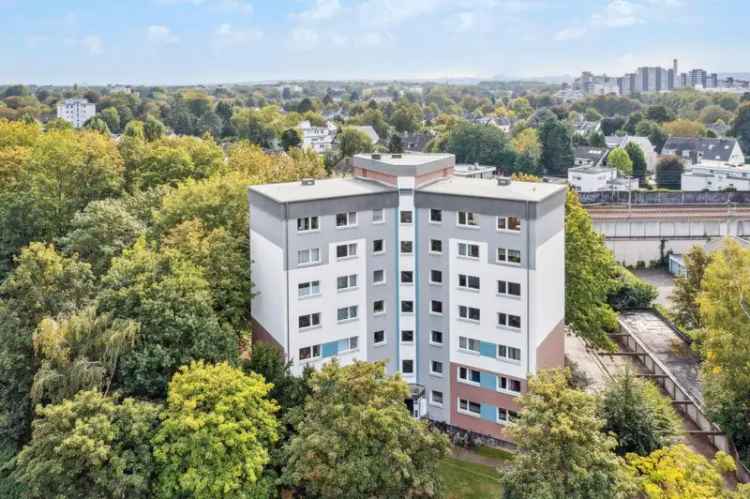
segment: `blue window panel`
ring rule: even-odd
[[[497,386],[497,382],[496,375],[482,371],[480,371],[480,387],[492,390],[496,390]]]
[[[340,352],[344,351],[349,350],[349,340],[347,339],[345,340],[339,340],[337,343],[337,353]]]
[[[497,422],[497,407],[487,404],[480,404],[480,417],[485,420],[493,422]]]
[[[496,344],[482,341],[480,341],[480,355],[487,357],[496,358],[497,347]]]
[[[331,343],[326,343],[322,345],[321,350],[322,357],[331,357],[337,355],[338,351],[338,342],[329,342]]]

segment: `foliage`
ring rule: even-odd
[[[83,391],[71,399],[39,409],[39,418],[34,421],[32,441],[19,453],[16,473],[19,480],[27,485],[29,498],[64,497],[69,498],[149,498],[153,470],[150,439],[158,422],[158,405],[127,399],[120,401],[93,391]]]
[[[191,263],[182,255],[176,252],[156,252],[148,247],[142,238],[135,245],[113,260],[111,268],[102,281],[104,288],[98,296],[98,313],[109,313],[114,319],[135,320],[141,324],[141,333],[133,350],[121,358],[116,384],[130,394],[153,397],[165,396],[168,381],[178,368],[194,360],[221,361],[237,358],[238,338],[230,328],[223,327],[214,311],[214,300],[203,270]]]
[[[737,139],[743,151],[745,151],[749,157],[750,155],[750,101],[749,101],[739,107],[735,116],[731,132]]]
[[[269,448],[278,438],[278,423],[274,416],[278,406],[267,398],[270,387],[261,376],[243,373],[225,363],[210,365],[197,362],[181,368],[171,381],[161,427],[153,440],[155,460],[158,466],[158,484],[155,496],[163,498],[187,496],[197,499],[234,498],[253,498],[253,488],[269,458]]]
[[[502,497],[506,499],[544,499],[571,498],[590,499],[627,497],[623,494],[626,483],[617,456],[613,453],[616,443],[614,438],[603,433],[604,421],[597,415],[597,403],[595,397],[584,392],[569,387],[569,370],[549,370],[541,372],[529,380],[529,391],[519,399],[523,409],[519,417],[509,427],[509,434],[517,444],[519,451],[510,468],[502,474]]]
[[[622,130],[625,125],[626,127],[626,120],[621,116],[611,117],[605,118],[601,120],[601,128],[603,135],[608,136],[615,135],[618,131]]]
[[[647,164],[644,153],[640,146],[634,142],[630,142],[626,145],[625,149],[632,163],[632,175],[637,178],[641,179],[645,179],[647,172]]]
[[[636,135],[648,137],[657,152],[661,151],[668,138],[668,134],[664,130],[658,123],[648,120],[640,121],[636,126]]]
[[[626,456],[629,475],[633,476],[639,490],[647,499],[739,499],[746,498],[750,492],[747,485],[740,485],[737,492],[730,491],[725,488],[722,475],[734,469],[734,463],[728,455],[722,452],[717,453],[714,460],[710,462],[703,456],[692,451],[685,444],[679,444],[657,450],[645,457],[630,453]]]
[[[374,146],[370,138],[365,134],[359,130],[352,128],[344,128],[342,132],[338,135],[337,139],[339,143],[339,147],[342,157],[351,157],[357,154],[372,152]]]
[[[610,152],[607,158],[607,165],[616,169],[620,174],[628,176],[632,175],[633,171],[633,163],[628,154],[624,149],[618,147]]]
[[[513,165],[516,156],[505,133],[493,126],[478,125],[462,122],[451,128],[445,146],[445,150],[455,155],[457,163],[478,163],[484,165],[507,167]]]
[[[706,405],[715,422],[731,437],[746,461],[750,460],[750,434],[747,430],[750,424],[750,337],[747,333],[750,328],[750,252],[731,240],[727,240],[723,249],[712,254],[710,262],[705,270],[700,294],[698,300],[702,320],[704,325],[703,348],[704,361],[701,368]]]
[[[627,269],[621,265],[617,265],[615,274],[617,281],[611,290],[608,296],[608,303],[617,311],[623,310],[649,308],[658,295],[657,289],[652,285],[643,281],[637,277]]]
[[[710,257],[700,245],[694,245],[683,257],[686,270],[686,274],[675,279],[673,292],[670,298],[675,319],[679,325],[688,329],[697,329],[702,327],[703,323],[699,308],[698,299],[702,287],[702,283],[705,271],[710,261]]]
[[[668,135],[676,137],[701,137],[706,135],[706,128],[700,123],[683,119],[679,119],[671,122],[664,123],[663,128]]]
[[[644,456],[671,443],[681,428],[681,421],[674,410],[670,400],[664,397],[653,383],[636,377],[629,371],[609,382],[602,396],[600,414],[605,421],[604,432],[615,434],[618,444],[615,450],[618,454],[634,453]]]
[[[539,135],[542,146],[541,163],[547,173],[554,175],[567,176],[567,170],[574,165],[574,154],[571,135],[565,124],[556,120],[549,120],[544,123],[539,131]]]
[[[292,409],[301,406],[310,392],[307,381],[312,371],[307,369],[302,377],[291,375],[291,362],[285,360],[283,351],[278,347],[270,343],[255,341],[249,359],[243,359],[242,368],[245,373],[252,372],[260,375],[273,386],[269,393],[269,397],[278,402],[282,416]]]
[[[281,138],[281,147],[286,151],[290,151],[288,150],[295,147],[299,147],[302,141],[300,134],[297,130],[293,128],[289,128],[282,133]]]
[[[334,359],[311,377],[312,394],[293,420],[295,434],[285,447],[287,462],[283,477],[286,482],[303,490],[306,495],[329,497],[433,497],[440,493],[438,467],[440,460],[448,453],[448,442],[446,437],[429,429],[425,422],[415,419],[408,413],[404,401],[409,395],[408,387],[400,377],[385,376],[383,364],[357,362],[343,368]]]
[[[677,156],[668,156],[660,159],[656,166],[656,183],[659,188],[667,189],[680,190],[681,188],[682,176],[684,169],[683,161]]]
[[[616,289],[617,281],[613,278],[616,274],[616,267],[613,256],[604,244],[603,239],[594,229],[589,215],[580,203],[576,194],[570,190],[567,195],[565,223],[566,289],[566,322],[577,335],[599,346],[607,346],[611,343],[606,333],[616,328],[616,315],[607,302],[608,295]]]

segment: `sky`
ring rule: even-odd
[[[617,76],[643,65],[671,66],[672,58],[679,58],[681,70],[701,67],[713,72],[750,72],[750,41],[747,30],[750,8],[748,0],[120,0],[0,0],[0,83],[53,84],[164,84],[233,83],[275,80],[410,79],[529,77],[579,74],[583,69]]]

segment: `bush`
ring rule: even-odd
[[[608,295],[608,302],[614,309],[619,311],[631,309],[649,308],[658,295],[658,292],[655,287],[641,280],[623,266],[618,266],[619,279],[619,283],[616,289]]]

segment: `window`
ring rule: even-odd
[[[457,225],[465,227],[479,227],[478,215],[472,212],[459,211],[457,214]]]
[[[521,255],[520,250],[515,250],[503,248],[498,248],[497,253],[497,261],[502,263],[521,264]]]
[[[431,253],[440,254],[442,253],[442,240],[432,239],[430,241],[430,251]]]
[[[319,230],[319,217],[315,216],[310,217],[297,218],[297,232],[308,232],[315,231]]]
[[[315,359],[320,357],[320,345],[312,345],[314,346],[300,348],[299,353],[299,361],[306,360],[310,360]]]
[[[414,305],[413,301],[409,300],[403,300],[401,303],[401,312],[406,314],[410,314],[414,312]]]
[[[460,288],[474,290],[480,290],[480,278],[476,276],[470,276],[462,274],[459,274],[458,279],[458,287]]]
[[[510,422],[518,417],[517,413],[513,411],[501,408],[497,408],[497,422],[501,424],[505,424]]]
[[[517,348],[503,345],[498,345],[497,350],[497,357],[501,359],[516,362],[520,362],[521,358],[521,350]]]
[[[459,337],[459,349],[476,353],[480,353],[480,342],[481,341],[465,337]]]
[[[459,398],[458,403],[459,401],[458,411],[469,414],[475,416],[479,416],[481,412],[481,405],[478,403]]]
[[[384,221],[384,210],[382,209],[376,209],[372,210],[372,222],[375,223],[383,223]]]
[[[433,360],[431,363],[430,368],[430,374],[442,376],[443,374],[443,363],[438,361]]]
[[[441,271],[433,269],[430,272],[430,283],[433,284],[442,284],[443,280],[442,275],[442,271]]]
[[[342,307],[337,310],[337,321],[341,322],[346,321],[357,319],[358,315],[358,306],[354,305],[355,306]]]
[[[406,343],[413,343],[414,339],[414,331],[412,330],[402,330],[401,333],[401,342]]]
[[[381,314],[385,313],[385,301],[383,300],[377,300],[373,302],[373,313],[376,314]]]
[[[320,263],[320,248],[312,248],[310,249],[304,249],[298,251],[298,265],[308,265]]]
[[[519,217],[497,217],[497,230],[501,231],[520,232],[521,228],[521,223]]]
[[[354,275],[343,276],[337,277],[337,290],[341,291],[353,289],[357,287],[357,274],[352,274]]]
[[[401,271],[400,274],[400,280],[401,284],[413,284],[414,280],[414,278],[413,271]]]
[[[402,373],[405,374],[413,374],[414,370],[414,361],[410,359],[405,359],[407,360],[402,360]]]
[[[373,271],[373,284],[381,284],[385,283],[385,275],[384,270],[380,269]]]
[[[431,300],[430,311],[433,315],[434,314],[442,315],[443,311],[443,305],[442,301],[436,300]]]
[[[443,334],[441,331],[433,330],[431,332],[430,343],[437,345],[442,345],[443,343]]]
[[[338,352],[339,354],[344,353],[350,352],[358,349],[358,337],[354,336],[356,337],[351,337],[342,341],[343,345]]]
[[[459,367],[459,379],[466,382],[480,384],[481,374],[479,370],[472,369],[465,367]]]
[[[401,210],[400,213],[400,223],[403,224],[412,224],[413,222],[413,212],[410,210]]]
[[[312,313],[310,314],[300,315],[298,318],[298,323],[299,329],[305,329],[320,326],[321,313]]]
[[[298,297],[303,298],[320,295],[320,281],[316,281],[304,282],[298,284]]]
[[[441,223],[442,221],[442,211],[438,209],[430,209],[430,213],[429,220],[432,223]]]
[[[336,227],[339,228],[351,227],[357,225],[357,212],[347,212],[345,213],[340,213],[336,215]]]
[[[401,253],[404,254],[412,254],[413,250],[413,242],[411,241],[401,241],[400,245]]]
[[[498,390],[518,394],[521,392],[521,385],[520,381],[508,378],[503,376],[498,376]]]
[[[336,250],[336,255],[338,259],[342,259],[356,257],[357,253],[357,243],[350,243],[346,244],[337,245]]]
[[[500,295],[504,295],[520,297],[521,293],[521,287],[520,283],[517,283],[508,281],[498,280],[497,293]]]
[[[465,243],[458,243],[458,252],[459,256],[467,258],[479,259],[479,245],[475,244]]]
[[[498,326],[502,327],[506,327],[516,329],[521,329],[521,317],[516,315],[503,313],[498,313]]]
[[[383,330],[373,331],[373,343],[377,345],[381,345],[385,343],[385,333]]]
[[[480,321],[480,310],[477,308],[465,306],[459,306],[459,316],[461,319],[473,321]]]
[[[381,254],[385,252],[385,249],[384,240],[380,239],[376,239],[378,240],[373,240],[373,253],[376,254]]]
[[[430,398],[430,402],[432,405],[441,406],[443,405],[443,392],[435,390],[432,390],[431,393]]]

